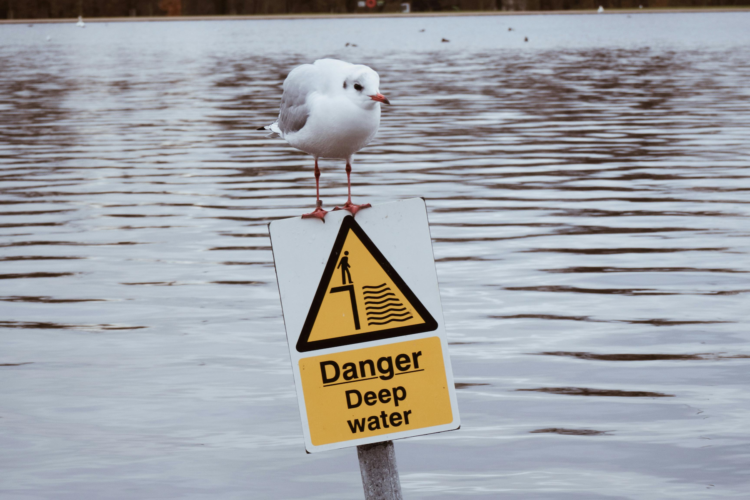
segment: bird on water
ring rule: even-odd
[[[257,129],[271,131],[287,141],[292,146],[313,156],[315,163],[316,195],[316,207],[312,213],[303,214],[302,218],[317,218],[324,221],[327,211],[323,210],[320,195],[319,181],[321,173],[318,164],[320,158],[346,160],[348,199],[342,208],[337,207],[333,210],[345,209],[355,215],[359,210],[370,207],[370,204],[355,205],[351,199],[351,164],[353,155],[372,141],[380,124],[381,104],[390,104],[389,100],[379,92],[379,74],[367,66],[331,59],[320,59],[311,64],[304,64],[293,69],[283,83],[283,91],[278,119],[273,124]]]

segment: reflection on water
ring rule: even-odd
[[[597,354],[585,352],[561,352],[544,352],[538,354],[556,356],[565,356],[574,357],[580,359],[585,359],[607,361],[650,361],[673,360],[715,360],[729,358],[750,358],[750,356],[742,355],[727,356],[716,353],[686,354]]]
[[[379,71],[390,101],[376,142],[354,158],[354,198],[375,204],[414,196],[426,197],[464,426],[460,431],[398,442],[403,486],[409,498],[499,497],[511,499],[707,498],[740,498],[746,494],[748,455],[748,237],[750,142],[750,16],[734,13],[705,15],[526,16],[441,19],[89,24],[84,31],[68,25],[0,26],[0,339],[0,490],[5,498],[357,498],[362,490],[353,449],[305,456],[266,224],[313,208],[314,184],[310,158],[254,130],[276,117],[282,78],[294,65],[327,55],[367,63]],[[324,202],[329,208],[347,196],[342,162],[324,161],[322,183]]]
[[[540,429],[529,432],[532,433],[552,433],[566,435],[579,435],[584,436],[607,435],[609,431],[601,431],[586,429],[573,429],[551,428],[547,428],[545,429]]]
[[[622,397],[647,397],[651,398],[658,397],[674,397],[674,395],[655,392],[639,391],[605,390],[574,387],[557,387],[553,388],[518,389],[516,391],[521,391],[542,392],[554,394],[581,396],[599,396]]]

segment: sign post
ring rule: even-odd
[[[269,225],[275,265],[304,434],[305,448],[309,453],[357,446],[366,492],[368,478],[378,477],[382,470],[388,469],[397,486],[397,496],[374,496],[366,498],[401,498],[391,440],[458,429],[460,423],[433,255],[425,202],[418,198],[373,207],[358,213],[356,219],[346,211],[330,212],[322,224],[320,220],[296,218],[274,221]]]
[[[365,500],[403,500],[399,476],[396,461],[394,446],[392,440],[368,445],[362,445],[357,447],[358,456],[365,495]]]

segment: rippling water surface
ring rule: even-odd
[[[4,499],[121,499],[362,498],[355,450],[305,455],[266,223],[308,211],[315,201],[311,158],[254,129],[275,119],[283,77],[295,65],[328,55],[370,65],[382,74],[382,92],[391,98],[376,141],[354,159],[355,200],[377,203],[418,196],[426,197],[463,422],[461,431],[400,441],[396,445],[406,498],[601,499],[666,499],[748,498],[750,454],[749,231],[750,183],[750,14],[692,14],[194,22],[0,26],[0,496]],[[323,200],[329,207],[346,199],[342,162],[325,161],[322,180]]]

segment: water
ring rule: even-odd
[[[362,498],[355,450],[305,455],[266,224],[313,208],[314,182],[310,158],[254,129],[275,119],[283,77],[294,66],[326,55],[369,64],[382,74],[382,92],[390,98],[377,140],[354,159],[355,201],[377,203],[418,196],[426,197],[464,427],[459,431],[396,442],[406,498],[601,499],[746,498],[750,480],[748,299],[750,186],[750,14],[744,13],[690,14],[86,24],[0,26],[0,494],[3,499],[261,498],[316,499]],[[346,201],[342,162],[325,161],[321,182],[327,207]]]

